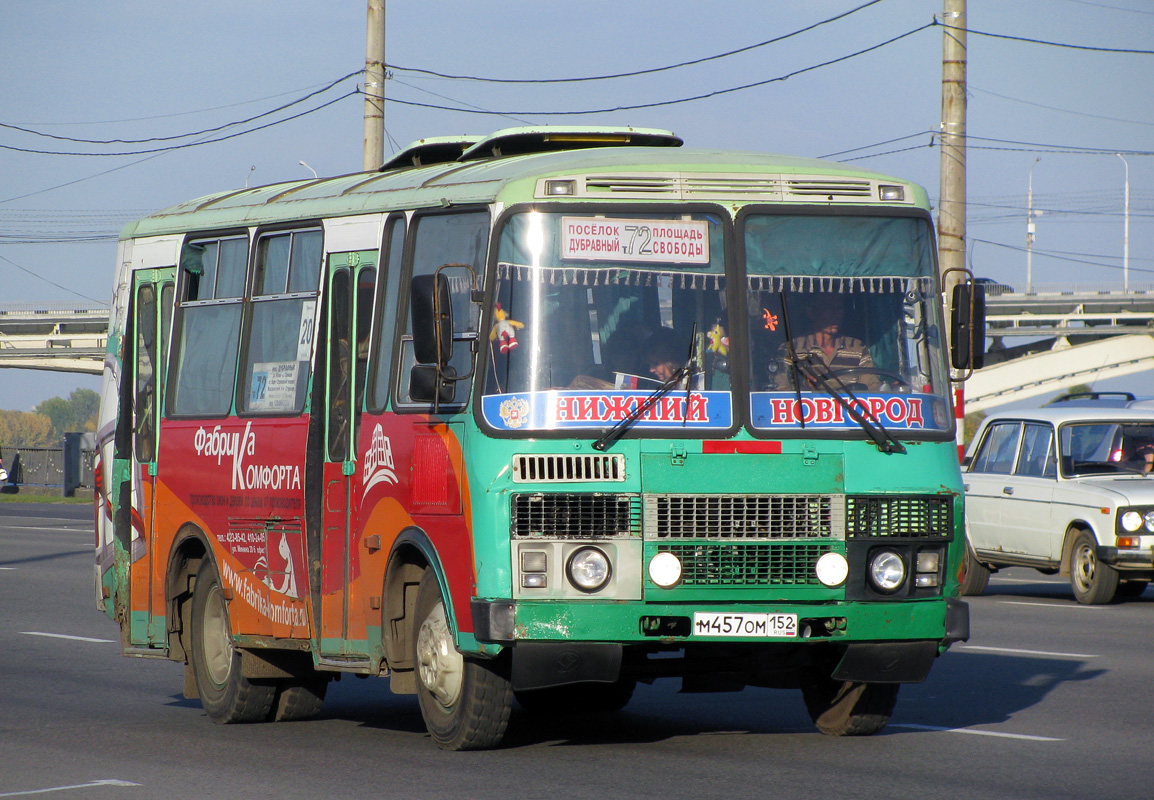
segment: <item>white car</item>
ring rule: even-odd
[[[971,445],[963,465],[970,556],[962,593],[977,594],[984,590],[991,571],[1010,566],[1032,567],[1046,574],[1067,574],[1079,603],[1102,604],[1119,597],[1138,596],[1154,575],[1154,411],[1134,408],[1097,408],[1060,404],[1053,407],[992,414],[984,420]]]

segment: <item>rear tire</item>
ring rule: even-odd
[[[1117,589],[1116,596],[1120,598],[1133,599],[1141,596],[1147,588],[1149,582],[1144,580],[1131,580],[1120,583]]]
[[[1075,537],[1070,556],[1070,579],[1074,594],[1079,603],[1089,605],[1107,604],[1113,600],[1119,585],[1119,575],[1117,570],[1101,562],[1097,556],[1097,541],[1090,531],[1082,531]]]
[[[427,569],[419,586],[415,607],[414,656],[418,702],[429,734],[443,750],[469,750],[495,747],[503,738],[509,719],[513,697],[504,659],[486,660],[464,656],[456,648],[436,574]]]
[[[300,679],[283,679],[279,681],[275,701],[270,712],[272,721],[293,721],[309,719],[319,714],[322,709],[330,680],[328,676],[318,675]]]
[[[216,571],[206,560],[197,576],[192,598],[192,660],[196,685],[203,708],[214,722],[226,724],[262,721],[269,717],[276,694],[276,681],[257,681],[241,676],[240,653],[233,643],[227,607]]]
[[[830,678],[813,678],[803,684],[802,691],[806,706],[811,718],[821,733],[832,736],[864,736],[876,734],[886,726],[895,707],[900,684],[867,683],[851,681],[841,681]]]

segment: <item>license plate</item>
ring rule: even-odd
[[[693,632],[695,636],[717,637],[797,638],[797,615],[778,613],[724,613],[700,612],[694,614],[694,625]]]

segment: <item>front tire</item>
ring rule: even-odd
[[[226,604],[216,570],[206,562],[197,576],[192,599],[192,660],[195,680],[203,708],[214,722],[226,724],[262,721],[270,716],[276,693],[276,682],[259,682],[241,676],[240,653],[233,643]]]
[[[1107,604],[1113,600],[1119,585],[1119,574],[1114,568],[1101,562],[1097,556],[1097,543],[1092,533],[1088,531],[1082,531],[1076,537],[1072,547],[1070,559],[1070,580],[1076,598],[1079,603],[1089,605]]]
[[[830,736],[864,736],[876,734],[886,726],[895,707],[900,684],[867,683],[852,681],[841,681],[830,678],[812,678],[802,685],[803,698],[811,718],[820,732]]]
[[[990,578],[990,570],[984,565],[978,561],[967,543],[964,559],[964,573],[960,587],[960,595],[965,596],[979,596],[987,589]]]
[[[315,717],[322,709],[330,679],[327,675],[315,675],[305,678],[279,679],[275,701],[270,712],[271,719],[278,722],[303,720]]]
[[[495,747],[503,738],[509,719],[513,697],[511,686],[503,661],[489,661],[464,656],[456,648],[436,576],[431,569],[425,572],[418,590],[415,613],[414,660],[418,700],[427,730],[439,747],[448,750],[469,750]]]

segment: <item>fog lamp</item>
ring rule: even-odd
[[[570,556],[567,566],[567,571],[570,582],[581,591],[590,592],[596,592],[602,588],[608,583],[611,573],[611,568],[609,560],[605,553],[596,547],[584,547],[576,551]]]
[[[827,552],[818,559],[815,568],[816,575],[821,583],[828,587],[837,587],[844,583],[848,576],[849,567],[846,558],[838,552]]]
[[[654,584],[662,588],[669,588],[675,585],[680,581],[682,573],[682,566],[678,557],[670,552],[660,552],[650,562],[648,568],[649,575]]]
[[[922,551],[917,554],[916,572],[921,573],[936,573],[939,571],[940,555],[938,551]]]

